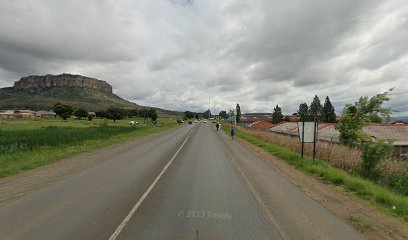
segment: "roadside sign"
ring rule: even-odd
[[[316,144],[318,140],[317,133],[318,135],[318,121],[316,121],[316,117],[314,122],[305,122],[304,119],[300,122],[298,122],[298,126],[299,140],[301,143],[301,158],[303,158],[304,152],[304,143],[313,143],[313,160],[315,160],[316,154]]]
[[[299,141],[306,143],[312,143],[316,141],[317,141],[317,129],[315,125],[315,122],[298,122]],[[304,129],[304,134],[303,132]]]

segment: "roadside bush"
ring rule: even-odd
[[[395,191],[404,195],[408,196],[408,171],[404,171],[406,172],[397,172],[384,178],[384,184],[388,186]]]
[[[367,142],[362,144],[361,149],[362,151],[361,156],[362,162],[360,168],[360,175],[366,178],[377,181],[381,178],[381,171],[378,167],[379,163],[384,160],[389,159],[392,157],[393,146],[389,143],[385,141],[374,141],[372,142]]]

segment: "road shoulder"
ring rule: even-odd
[[[295,185],[306,194],[317,201],[337,217],[350,224],[357,230],[363,233],[369,239],[408,239],[408,226],[396,219],[386,215],[374,208],[365,204],[360,200],[335,186],[326,183],[304,173],[296,169],[262,149],[238,138],[238,142],[247,149],[257,154],[261,159],[275,170],[286,177]]]

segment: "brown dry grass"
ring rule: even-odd
[[[319,141],[316,145],[316,158],[322,160],[339,169],[349,172],[357,169],[361,162],[361,152],[359,148],[350,148],[339,144],[323,141]],[[284,135],[263,130],[249,129],[237,126],[237,130],[249,135],[255,136],[270,143],[276,144],[290,149],[295,152],[301,152],[301,144],[298,138],[286,135]],[[382,170],[388,175],[394,173],[407,171],[408,167],[407,162],[390,160],[382,163],[381,166]],[[304,154],[306,156],[313,157],[313,143],[305,143]]]

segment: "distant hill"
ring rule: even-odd
[[[19,109],[42,110],[50,110],[55,103],[61,103],[69,105],[75,108],[83,108],[89,111],[95,111],[104,110],[111,106],[130,109],[139,108],[143,108],[140,105],[127,101],[112,93],[112,87],[107,82],[92,78],[85,77],[80,75],[63,74],[59,75],[31,76],[22,78],[18,81],[14,83],[14,87],[4,88],[0,89],[0,109]],[[169,111],[158,109],[163,113],[168,113]]]

